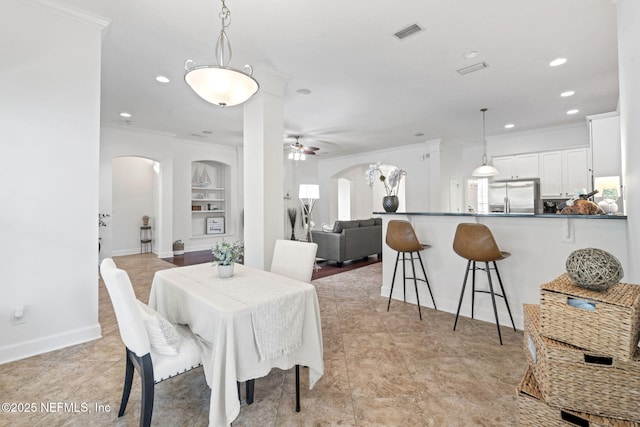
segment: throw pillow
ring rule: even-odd
[[[373,218],[374,222],[374,225],[382,225],[382,218]]]
[[[372,218],[370,219],[364,220],[360,220],[359,222],[359,226],[362,227],[367,227],[374,226],[374,219]]]
[[[141,316],[142,316],[152,349],[158,353],[164,355],[173,356],[177,355],[181,345],[182,340],[181,336],[173,325],[154,310],[147,305],[138,300]]]
[[[322,223],[322,231],[327,232],[333,232],[334,225],[330,225]]]

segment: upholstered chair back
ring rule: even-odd
[[[271,268],[271,272],[309,283],[311,279],[315,262],[315,258],[318,247],[316,243],[287,240],[280,239],[276,241]]]
[[[106,286],[115,312],[120,332],[121,338],[126,347],[140,357],[150,352],[150,344],[146,329],[140,311],[139,306],[128,275],[125,271],[118,269],[112,259],[108,258],[102,261],[100,268],[101,275]]]

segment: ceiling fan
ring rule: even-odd
[[[288,159],[297,160],[305,160],[306,155],[316,155],[316,151],[320,149],[317,147],[313,147],[305,146],[298,141],[302,137],[299,135],[293,135],[296,139],[295,143],[289,144],[289,150]]]

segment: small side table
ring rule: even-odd
[[[151,226],[140,226],[140,235],[141,253],[152,253],[152,230]]]

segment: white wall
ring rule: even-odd
[[[588,127],[586,121],[581,123],[564,126],[552,127],[520,132],[516,132],[495,136],[487,137],[487,150],[489,157],[544,151],[551,151],[579,147],[589,147],[590,141]],[[480,162],[481,153],[478,159],[478,165]]]
[[[153,168],[154,161],[139,157],[119,157],[112,160],[112,211],[110,225],[112,229],[112,255],[134,254],[141,252],[140,241],[140,227],[142,223],[142,215],[150,216],[149,224],[154,232],[156,228],[157,217],[154,213],[154,188],[155,174]]]
[[[394,165],[406,171],[405,182],[405,202],[407,211],[427,211],[440,209],[439,194],[435,189],[440,189],[439,139],[392,149],[375,151],[360,154],[320,160],[318,167],[318,181],[320,185],[320,199],[317,204],[314,218],[316,223],[323,222],[329,223],[337,219],[337,207],[331,207],[332,199],[330,194],[337,194],[337,178],[342,177],[345,172],[356,166],[360,167],[362,190],[354,188],[359,181],[354,177],[354,185],[353,192],[365,191],[373,192],[367,185],[365,179],[365,171],[369,164],[376,163]],[[383,211],[381,197],[378,207],[368,211],[357,211],[355,206],[352,206],[352,217],[371,217],[373,211]]]
[[[27,2],[3,1],[0,16],[0,38],[3,46],[0,67],[0,117],[2,132],[0,163],[0,192],[2,199],[0,222],[3,243],[0,247],[0,363],[22,358],[98,338],[101,334],[98,319],[98,174],[101,30],[108,23],[74,10],[74,19],[56,3],[35,6]],[[14,326],[10,321],[17,305],[25,305],[24,323]]]
[[[640,28],[637,24],[640,14],[640,3],[636,0],[618,0],[617,8],[618,26],[618,47],[620,78],[620,107],[622,175],[625,187],[624,203],[626,207],[625,211],[628,216],[628,234],[627,245],[630,263],[628,269],[625,265],[625,283],[640,283],[640,218],[640,169],[637,162],[640,157],[640,123],[638,119],[640,115],[640,82],[637,76],[640,71],[640,65],[638,59],[640,52],[638,41],[640,37]]]

